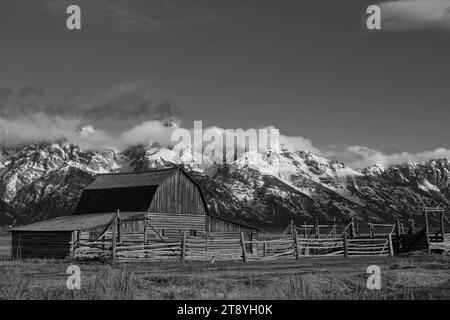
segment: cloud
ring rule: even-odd
[[[42,88],[30,86],[16,89],[10,88],[0,88],[0,137],[8,144],[13,144],[66,139],[86,149],[113,149],[119,151],[134,145],[151,145],[155,143],[162,145],[173,145],[171,138],[174,127],[167,126],[166,119],[173,119],[183,114],[181,108],[176,104],[167,99],[156,100],[143,85],[127,82],[114,87],[94,99],[87,99],[80,96],[66,96],[62,99],[51,98]],[[386,165],[408,162],[421,162],[438,158],[450,158],[450,149],[442,148],[416,153],[403,152],[395,149],[388,151],[375,150],[366,146],[348,146],[319,148],[309,139],[299,136],[291,136],[280,134],[279,139],[281,144],[292,151],[307,150],[327,158],[341,161],[353,168],[364,168],[373,164]],[[220,136],[225,134],[225,129],[218,127],[203,128],[203,133],[208,129]],[[194,136],[195,129],[189,128],[187,132]],[[105,120],[110,126],[101,127]],[[246,145],[237,145],[239,149],[244,149]],[[210,141],[203,141],[204,148]],[[264,129],[275,129],[273,126]],[[246,129],[240,129],[243,133]]]
[[[66,13],[66,8],[70,5],[74,4],[80,6],[82,14],[82,24],[84,28],[102,27],[109,30],[114,29],[127,32],[137,32],[141,31],[145,32],[158,28],[174,25],[196,24],[206,20],[217,19],[218,15],[207,0],[191,0],[187,1],[167,0],[83,0],[34,0],[31,6],[28,0],[13,0],[17,7],[21,10],[29,9],[36,13],[45,14],[60,19],[61,15]]]
[[[137,118],[156,119],[162,120],[170,117],[179,118],[183,115],[182,109],[174,102],[167,98],[160,100],[153,97],[148,88],[140,84],[132,82],[124,82],[112,88],[95,98],[89,100],[83,97],[75,95],[70,96],[66,96],[61,99],[52,98],[47,95],[44,89],[32,86],[26,86],[15,90],[11,88],[0,88],[0,116],[6,118],[17,118],[36,113],[42,113],[51,116],[56,116],[86,119],[90,121],[109,119],[133,119]]]
[[[164,145],[168,145],[172,144],[171,137],[172,131],[175,129],[165,126],[161,121],[155,120],[151,121],[146,121],[126,131],[121,134],[118,140],[120,145],[123,147],[135,145],[150,145],[155,142]]]
[[[118,134],[98,129],[91,125],[83,126],[81,119],[49,115],[42,113],[36,113],[24,117],[13,119],[5,119],[0,116],[0,135],[9,145],[41,141],[51,141],[61,139],[65,139],[86,149],[93,149],[102,150],[111,149],[121,151],[128,147],[138,145],[151,145],[155,143],[162,145],[171,145],[175,143],[171,139],[172,133],[175,128],[166,126],[161,120],[144,121]],[[327,158],[341,161],[353,168],[364,168],[374,164],[383,165],[397,164],[407,162],[421,162],[433,159],[445,158],[450,159],[450,150],[443,148],[416,153],[403,152],[387,153],[362,146],[349,146],[341,149],[327,150],[318,148],[307,138],[280,135],[280,143],[292,151],[307,150]],[[209,127],[202,130],[212,129],[220,135],[224,134],[224,129],[216,127]],[[186,129],[193,137],[193,129]]]
[[[157,101],[146,87],[136,83],[130,82],[125,82],[113,88],[98,98],[84,105],[79,111],[80,116],[90,119],[112,118],[117,119],[126,119],[138,117],[145,117],[155,119],[163,119],[169,117],[178,117],[182,116],[182,109],[175,103],[167,98],[161,101]]]
[[[57,104],[52,103],[46,96],[44,90],[40,88],[32,86],[26,86],[16,90],[12,88],[0,88],[0,116],[8,118],[14,118],[36,113],[47,113],[58,114],[64,111],[60,110]]]
[[[382,21],[381,26],[382,30],[391,31],[396,31],[433,30],[450,30],[450,0],[398,0],[396,1],[386,1],[380,3]]]
[[[7,99],[13,92],[10,88],[0,88],[0,101]]]
[[[298,151],[302,151],[306,150],[310,151],[314,153],[320,154],[323,152],[317,148],[313,145],[312,141],[306,138],[298,136],[296,137],[288,136],[284,135],[280,135],[280,143],[286,147],[290,150]]]
[[[404,152],[387,153],[363,146],[349,146],[341,150],[323,151],[321,155],[341,161],[353,168],[364,168],[376,164],[382,166],[405,163],[408,162],[423,162],[435,159],[444,159],[442,158],[450,159],[450,149],[440,148],[433,150],[416,153]]]

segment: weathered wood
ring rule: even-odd
[[[320,237],[320,229],[319,222],[320,221],[316,220],[315,227],[315,235],[318,240]]]
[[[291,238],[294,239],[294,237],[295,225],[293,220],[291,220],[290,223],[290,230]]]
[[[114,264],[116,263],[116,240],[117,242],[116,235],[116,229],[114,226],[112,229],[112,236],[111,241],[112,239],[111,254],[111,263]]]
[[[117,210],[117,219],[116,224],[117,232],[118,242],[121,243],[122,241],[121,225],[120,214],[120,210]]]
[[[388,234],[389,250],[389,255],[392,256],[394,255],[393,243],[392,238],[392,234],[390,233]]]
[[[70,258],[73,239],[72,238],[72,231],[55,232],[33,231],[11,231],[11,255],[13,259],[34,258],[46,258],[63,259]]]
[[[410,228],[409,233],[415,233],[415,223],[414,219],[410,219],[409,222],[410,220]]]
[[[294,232],[294,237],[295,249],[296,259],[299,259],[300,257],[300,251],[299,242],[298,238],[297,231]]]
[[[355,238],[355,222],[354,217],[351,217],[350,227],[349,238],[351,239]]]
[[[397,252],[401,252],[402,251],[401,244],[401,233],[400,220],[398,219],[397,218],[395,224],[396,242]]]
[[[200,190],[187,175],[186,173],[181,170],[174,170],[173,173],[168,176],[160,183],[151,203],[148,211],[151,212],[188,214],[193,215],[206,215],[206,209],[202,199]]]
[[[304,220],[304,227],[303,225],[304,229],[303,228],[304,232],[304,238],[307,238],[308,237],[307,232],[306,220],[305,222]]]
[[[244,232],[241,232],[241,242],[242,252],[242,256],[243,262],[247,262],[247,254],[245,244]]]
[[[184,231],[183,234],[181,244],[181,260],[184,261],[186,260],[186,231]]]
[[[347,257],[348,257],[348,251],[347,240],[347,236],[345,232],[343,235],[343,240],[344,252],[344,256]]]

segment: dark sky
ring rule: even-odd
[[[68,31],[65,27],[65,1],[44,1],[2,0],[0,8],[0,87],[17,89],[26,86],[39,87],[52,96],[80,95],[93,99],[99,94],[126,82],[139,83],[158,99],[168,98],[181,107],[186,127],[194,120],[203,120],[206,125],[216,125],[227,128],[275,125],[286,135],[307,137],[323,149],[333,145],[360,145],[388,152],[399,150],[416,152],[448,146],[450,54],[450,40],[448,32],[440,30],[390,31],[365,31],[365,9],[375,1],[357,0],[305,0],[299,1],[247,0],[135,1],[111,0],[69,1],[82,7],[82,31]]]

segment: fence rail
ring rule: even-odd
[[[106,234],[99,240],[90,240],[82,234],[73,245],[73,258],[78,259],[109,259],[115,262],[178,260],[211,260],[254,261],[284,259],[299,259],[307,257],[320,256],[371,256],[375,255],[382,256],[393,255],[392,246],[392,237],[375,239],[347,239],[345,235],[341,238],[299,238],[296,233],[294,239],[264,240],[245,240],[242,232],[240,238],[233,238],[228,235],[221,237],[217,235],[213,237],[198,237],[188,236],[184,233],[180,241],[172,241],[168,242],[152,240],[145,243],[138,237],[122,235],[119,242],[115,234]]]

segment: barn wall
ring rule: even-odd
[[[231,222],[213,217],[209,216],[207,216],[207,231],[210,232],[239,232],[254,231],[254,229],[249,228],[236,223]]]
[[[12,256],[15,258],[50,258],[63,259],[69,256],[70,252],[70,243],[72,240],[72,231],[51,232],[37,231],[38,232],[24,231],[12,231]]]
[[[136,219],[120,220],[120,232],[123,234],[132,234],[143,233],[145,221],[142,217],[142,219]],[[86,238],[86,233],[88,235],[87,239],[93,241],[99,238],[105,231],[106,226],[101,226],[96,228],[92,228],[88,230],[83,230],[83,234]],[[110,234],[113,231],[111,226],[107,228],[106,233]]]
[[[206,226],[205,228],[206,219],[206,215],[198,215],[167,213],[148,213],[147,218],[150,225],[165,239],[179,239],[184,231],[186,231],[188,235],[192,232],[198,237],[204,237],[206,232]],[[158,236],[152,228],[148,227],[147,232],[149,239],[155,238],[159,238]]]
[[[198,188],[182,171],[177,170],[160,184],[150,205],[149,212],[170,213],[176,213],[196,215],[205,215],[206,211]]]

